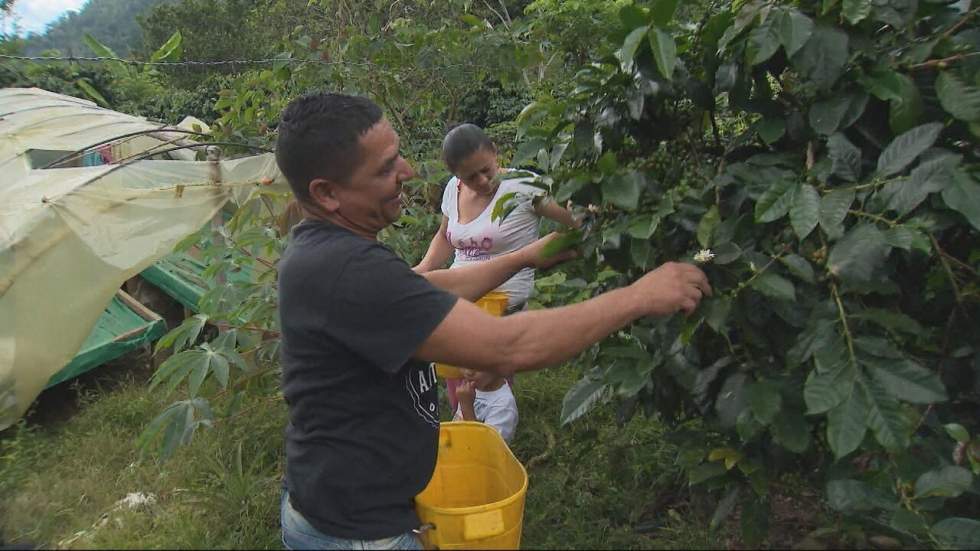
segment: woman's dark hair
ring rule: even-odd
[[[496,153],[496,147],[480,127],[469,123],[458,125],[448,132],[443,141],[442,148],[443,159],[450,171],[454,173],[461,162],[474,153],[484,148]]]
[[[321,92],[303,96],[295,99],[283,110],[279,124],[276,151],[276,161],[297,199],[302,202],[310,202],[309,182],[318,177],[346,184],[360,160],[359,138],[383,118],[383,111],[370,99],[347,95]]]

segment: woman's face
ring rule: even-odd
[[[456,167],[455,174],[462,183],[475,193],[482,195],[492,195],[496,190],[499,181],[497,181],[498,171],[497,156],[494,149],[483,147],[462,160]]]

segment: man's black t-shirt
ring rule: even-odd
[[[439,424],[436,380],[433,365],[412,359],[412,355],[454,306],[456,297],[432,286],[383,245],[326,222],[306,221],[296,226],[279,266],[279,293],[282,334],[282,388],[289,407],[289,424],[286,430],[286,479],[292,506],[322,533],[339,538],[372,540],[396,536],[419,525],[412,500],[429,482],[436,462]]]

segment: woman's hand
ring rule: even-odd
[[[577,258],[578,252],[573,249],[568,249],[549,256],[543,254],[548,243],[560,237],[557,232],[553,232],[524,247],[519,251],[524,257],[524,264],[528,267],[538,269],[546,269],[566,261]]]
[[[456,390],[456,395],[463,420],[472,421],[476,421],[474,406],[476,389],[474,381],[469,381],[463,380]]]

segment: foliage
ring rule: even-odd
[[[49,50],[57,50],[63,54],[74,55],[85,55],[86,49],[83,39],[86,34],[96,37],[114,50],[126,55],[135,49],[139,45],[141,32],[136,20],[137,16],[159,5],[171,3],[177,0],[89,0],[77,11],[68,11],[55,21],[41,34],[30,34],[27,38],[25,46],[28,55],[36,55]]]
[[[566,396],[565,417],[570,422],[606,391],[650,406],[667,420],[704,416],[729,445],[712,448],[691,442],[690,482],[723,492],[715,525],[734,510],[735,494],[757,505],[741,516],[743,541],[754,546],[764,535],[769,478],[786,469],[818,468],[826,472],[829,505],[867,520],[869,528],[920,544],[976,546],[974,517],[977,487],[964,446],[946,436],[942,423],[957,422],[976,428],[980,367],[973,328],[978,320],[978,199],[975,97],[978,91],[976,32],[965,24],[976,14],[946,2],[744,2],[712,8],[697,22],[672,17],[676,1],[622,6],[617,23],[575,77],[571,94],[542,98],[522,111],[520,159],[549,174],[557,200],[602,205],[601,226],[583,240],[585,281],[592,281],[608,265],[630,279],[666,260],[690,257],[699,248],[711,248],[717,256],[706,269],[716,292],[692,318],[642,322],[599,347],[597,366]]]

